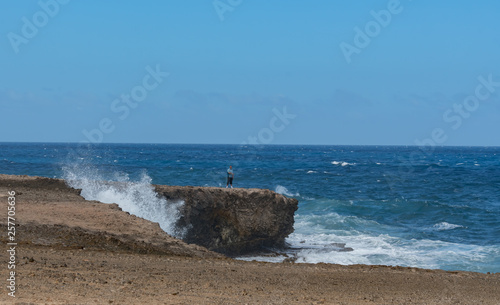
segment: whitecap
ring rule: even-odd
[[[307,201],[312,201],[316,200],[316,199],[312,197],[306,197],[308,196],[302,198]]]
[[[446,222],[442,222],[434,225],[433,228],[439,231],[450,230],[452,230],[458,228],[463,228],[463,226],[454,224],[451,224]]]
[[[346,166],[351,165],[351,166],[357,164],[355,163],[351,163],[343,161],[332,161],[331,164],[336,165]]]

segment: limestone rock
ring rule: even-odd
[[[298,207],[298,201],[269,190],[259,189],[229,189],[213,187],[204,187],[156,186],[156,192],[168,200],[176,201],[181,200],[185,202],[180,211],[181,216],[177,223],[177,227],[188,229],[183,240],[189,243],[194,243],[205,247],[211,250],[230,255],[243,254],[258,251],[265,247],[284,247],[284,239],[293,232],[294,214]]]

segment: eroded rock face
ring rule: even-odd
[[[211,250],[230,255],[242,254],[257,251],[265,247],[279,247],[284,245],[284,239],[293,232],[294,214],[298,207],[298,201],[281,195],[269,190],[257,189],[228,189],[212,187],[200,187],[156,186],[156,192],[168,200],[181,200],[185,202],[180,212],[181,216],[177,223],[178,228],[188,228],[183,241],[201,245]]]

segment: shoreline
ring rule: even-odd
[[[100,304],[104,303],[127,304],[141,303],[184,304],[270,304],[406,304],[497,304],[500,297],[500,273],[491,274],[461,271],[368,265],[348,265],[295,263],[291,262],[275,263],[248,261],[229,258],[195,245],[189,245],[164,233],[157,224],[124,212],[115,204],[104,204],[83,199],[77,191],[66,186],[64,180],[29,176],[0,175],[0,198],[3,214],[7,213],[9,192],[15,190],[16,222],[16,301],[55,304],[78,303]],[[7,247],[7,217],[2,217],[2,244]],[[2,250],[2,274],[6,275],[9,258]],[[0,298],[0,303],[13,302],[5,287]]]

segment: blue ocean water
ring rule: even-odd
[[[291,245],[290,254],[298,257],[296,262],[352,264],[378,264],[486,272],[500,272],[500,147],[430,147],[374,146],[273,146],[136,144],[110,144],[88,145],[45,143],[0,143],[0,173],[65,178],[74,186],[82,188],[84,197],[109,202],[116,202],[131,213],[159,222],[168,233],[182,235],[182,232],[173,232],[171,225],[177,216],[175,208],[167,208],[155,196],[150,184],[213,186],[225,186],[226,168],[232,164],[235,174],[234,187],[270,189],[299,200],[299,208],[295,216],[295,231],[286,241]],[[132,186],[125,189],[112,189],[97,182],[104,180],[128,182]],[[244,257],[248,259],[279,261],[284,257]],[[354,251],[342,251],[341,243]]]

